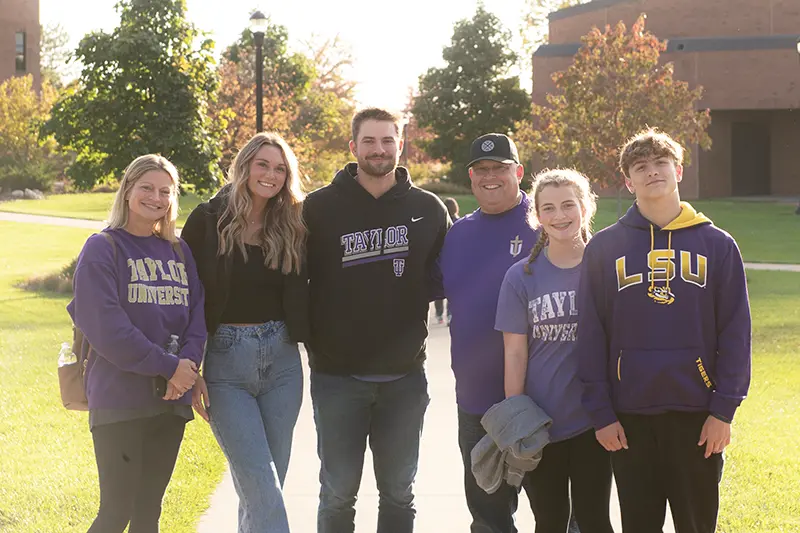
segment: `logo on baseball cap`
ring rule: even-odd
[[[491,160],[506,163],[519,163],[519,157],[517,149],[513,141],[507,136],[503,134],[494,133],[490,133],[481,136],[474,140],[471,146],[470,153],[470,161],[467,166],[467,169],[477,162],[483,160]]]

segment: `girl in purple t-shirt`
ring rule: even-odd
[[[596,206],[595,197],[586,178],[574,170],[557,169],[543,172],[536,177],[533,188],[535,214],[542,231],[528,258],[513,265],[506,274],[499,296],[495,328],[503,332],[505,352],[504,384],[506,397],[527,394],[553,419],[549,443],[537,468],[526,475],[524,482],[535,517],[537,533],[566,531],[570,515],[570,485],[575,516],[582,533],[613,533],[609,517],[611,467],[609,454],[597,442],[588,416],[581,404],[582,386],[577,375],[576,339],[580,266]]]

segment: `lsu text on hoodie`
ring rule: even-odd
[[[597,233],[587,245],[582,265],[578,335],[579,373],[584,385],[583,402],[597,430],[617,421],[616,413],[655,414],[670,411],[706,411],[729,423],[748,390],[751,364],[751,320],[744,268],[740,252],[734,239],[687,203],[682,201],[680,216],[661,229],[643,217],[635,203],[616,224]]]
[[[395,172],[396,185],[376,199],[356,181],[357,163],[351,163],[338,172],[331,184],[307,195],[304,214],[308,230],[307,257],[311,311],[309,352],[311,368],[322,373],[348,375],[403,374],[420,367],[424,361],[431,274],[450,223],[447,209],[437,196],[413,186],[406,168],[398,167]]]

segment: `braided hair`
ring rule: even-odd
[[[592,192],[589,180],[581,173],[573,169],[566,169],[559,168],[540,172],[535,176],[532,189],[533,207],[532,218],[534,218],[534,226],[539,225],[540,235],[529,256],[524,268],[526,274],[531,275],[531,265],[542,251],[549,243],[549,238],[545,230],[538,221],[539,195],[546,186],[571,186],[574,190],[579,203],[583,212],[582,223],[580,234],[584,243],[588,242],[591,237],[591,224],[596,211],[596,195]]]

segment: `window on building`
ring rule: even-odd
[[[16,32],[16,72],[24,72],[27,70],[26,65],[26,36],[25,32]]]

